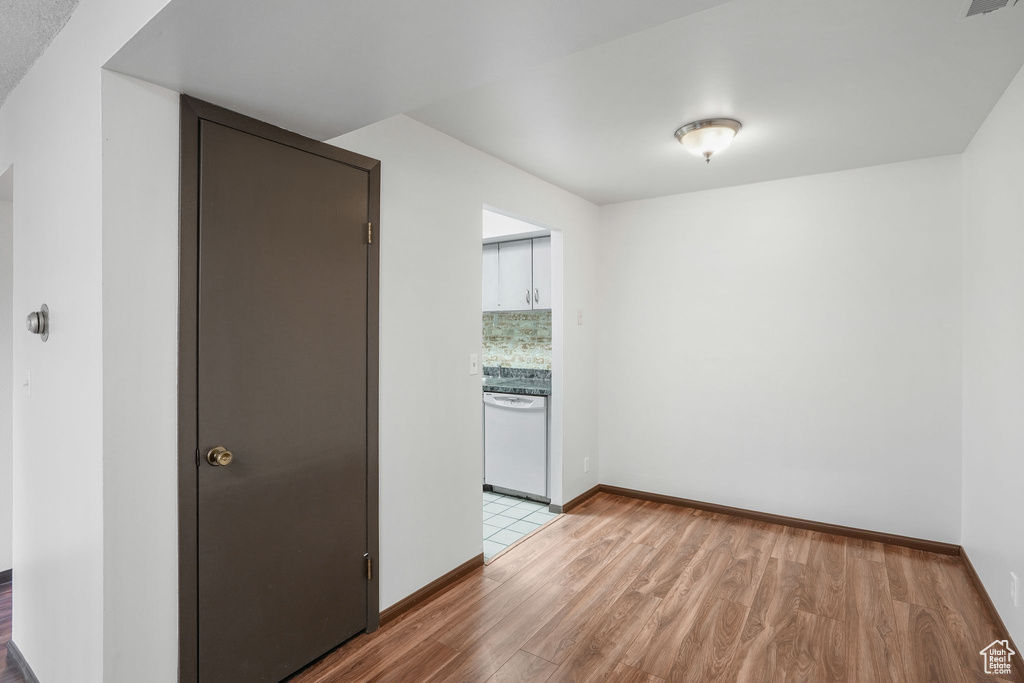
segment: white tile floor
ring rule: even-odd
[[[558,515],[548,511],[548,505],[513,497],[485,491],[483,495],[483,548],[485,559],[489,559],[500,552],[505,548]]]

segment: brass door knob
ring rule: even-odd
[[[207,457],[208,462],[214,466],[226,466],[230,465],[233,459],[233,453],[222,446],[217,446],[208,452]]]

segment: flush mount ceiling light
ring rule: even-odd
[[[702,157],[709,163],[713,154],[721,152],[728,147],[742,126],[737,120],[723,118],[717,118],[697,121],[684,125],[675,132],[675,136],[688,151],[697,156]]]

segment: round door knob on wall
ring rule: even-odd
[[[209,464],[221,467],[230,465],[233,460],[233,453],[222,446],[217,446],[208,452],[207,457]]]
[[[49,310],[47,304],[42,304],[41,310],[28,314],[26,324],[29,332],[40,335],[43,342],[47,341],[49,330]]]

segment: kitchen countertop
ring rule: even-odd
[[[523,378],[500,377],[484,376],[483,381],[483,391],[502,393],[539,396],[551,396],[551,379]]]
[[[484,367],[483,391],[490,392],[539,396],[551,396],[551,387],[550,370],[541,370],[501,367]]]

